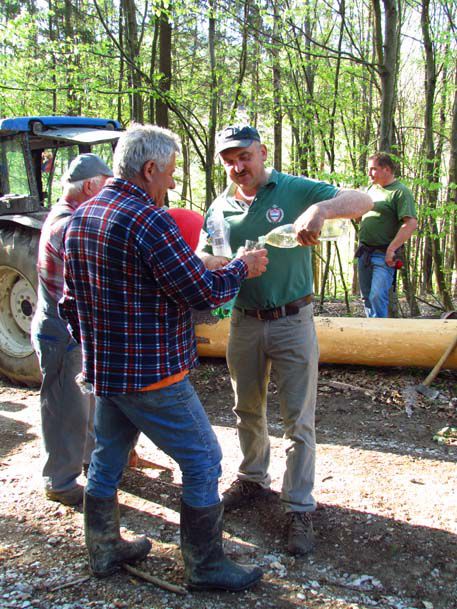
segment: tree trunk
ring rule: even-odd
[[[241,92],[247,66],[247,46],[250,21],[250,16],[251,0],[246,0],[244,4],[243,26],[241,34],[242,38],[241,43],[238,78],[234,86],[235,92],[229,120],[231,124],[235,122],[236,114],[239,104]]]
[[[160,28],[160,21],[156,20],[154,26],[154,31],[151,46],[151,51],[149,71],[149,81],[153,82],[156,70],[157,52],[158,43]],[[149,95],[149,122],[154,124],[156,117],[156,97],[153,95]]]
[[[453,209],[450,219],[451,229],[451,239],[452,257],[449,258],[449,268],[457,268],[457,236],[456,232],[457,220],[457,63],[455,67],[454,84],[454,96],[452,112],[452,118],[450,139],[449,173],[448,180],[447,201],[450,209]],[[457,280],[455,286],[455,295],[457,295]]]
[[[341,65],[341,51],[343,40],[343,35],[346,27],[345,20],[345,0],[340,0],[339,7],[340,19],[340,27],[337,51],[337,56],[335,69],[335,73],[333,81],[333,96],[332,107],[330,112],[329,123],[330,128],[329,135],[329,169],[332,174],[335,170],[335,120],[337,109],[337,102],[339,86],[339,81]]]
[[[156,121],[159,126],[166,128],[169,126],[168,108],[167,95],[171,86],[171,79],[172,75],[171,58],[172,28],[167,12],[163,10],[160,17],[159,48],[160,52],[159,57],[159,70],[162,76],[158,87],[164,96],[159,98],[156,103]]]
[[[79,73],[80,69],[78,57],[73,57],[72,62],[66,62],[67,82],[68,87],[67,100],[67,111],[69,115],[76,115],[81,114],[81,110],[78,104],[77,96],[75,90],[75,83],[71,73]],[[74,19],[72,1],[70,0],[65,0],[64,9],[64,23],[65,45],[66,56],[69,57],[74,53],[72,47],[74,39],[74,32],[73,23]]]
[[[273,120],[274,142],[274,166],[277,171],[281,171],[282,167],[282,120],[281,97],[281,78],[280,55],[279,35],[280,29],[280,10],[278,4],[278,0],[275,0],[274,6],[273,39],[271,43],[272,67],[273,101]]]
[[[379,146],[381,150],[390,152],[393,141],[393,119],[395,107],[396,83],[398,64],[399,36],[400,32],[397,9],[397,0],[383,0],[384,10],[384,36],[381,29],[383,23],[380,4],[380,0],[372,0],[374,11],[375,46],[380,77],[381,91],[381,114],[379,140]]]
[[[215,195],[213,188],[213,171],[215,151],[215,140],[217,116],[217,78],[216,71],[215,40],[216,18],[215,0],[210,0],[210,8],[208,26],[208,41],[210,68],[210,92],[208,135],[206,150],[205,177],[205,209],[208,209]]]
[[[144,118],[143,111],[143,102],[141,92],[141,88],[142,82],[139,69],[139,48],[138,31],[136,17],[136,9],[135,0],[122,0],[124,10],[125,24],[125,43],[124,51],[129,60],[128,70],[129,84],[132,90],[130,94],[130,118],[136,122],[143,123]]]
[[[54,51],[52,51],[51,56],[52,71],[51,72],[51,81],[53,85],[52,96],[52,110],[53,114],[57,114],[57,101],[56,80],[56,76],[57,64],[56,57]],[[48,22],[50,43],[52,49],[54,46],[54,42],[56,39],[55,25],[54,21],[55,15],[55,10],[53,4],[53,0],[48,0]]]
[[[436,209],[439,184],[438,171],[439,161],[436,157],[433,135],[433,128],[434,102],[437,77],[434,51],[430,33],[429,0],[422,0],[421,23],[423,36],[426,66],[425,89],[425,110],[424,121],[425,125],[424,134],[425,168],[424,174],[430,186],[428,194],[430,209]],[[431,245],[435,276],[439,293],[446,310],[453,310],[453,305],[451,295],[446,283],[446,279],[443,269],[443,259],[436,220],[430,214],[429,225],[431,236]]]
[[[182,146],[183,168],[183,174],[181,196],[181,198],[184,202],[190,199],[190,165],[188,138],[184,137],[182,139]],[[191,209],[192,207],[192,201],[191,203]]]

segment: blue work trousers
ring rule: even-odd
[[[188,378],[167,387],[153,391],[139,392],[96,398],[95,421],[96,447],[92,455],[88,476],[87,493],[98,498],[112,498],[117,490],[130,450],[135,443],[138,431],[142,432],[158,447],[178,463],[182,473],[183,492],[181,497],[187,505],[194,507],[207,507],[219,503],[218,483],[221,473],[222,452],[216,436],[198,397]]]
[[[387,265],[385,261],[385,254],[381,252],[375,252],[369,255],[369,263],[366,265],[367,256],[363,256],[358,259],[359,282],[365,310],[365,316],[375,318],[388,318],[389,291],[393,284],[395,273],[395,269]]]
[[[32,323],[32,342],[38,358],[42,375],[42,383],[40,392],[43,464],[43,476],[46,489],[59,492],[70,490],[76,486],[78,477],[81,473],[83,465],[89,463],[92,450],[94,446],[93,422],[94,412],[94,403],[93,396],[82,394],[75,380],[75,376],[81,372],[82,363],[81,348],[70,336],[64,322],[60,319],[37,310]]]

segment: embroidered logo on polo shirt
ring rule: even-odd
[[[276,205],[273,205],[272,207],[267,210],[266,215],[267,220],[271,223],[276,223],[274,224],[281,222],[284,217],[284,213],[283,209],[282,209]]]

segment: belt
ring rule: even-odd
[[[251,316],[264,321],[270,321],[279,319],[288,316],[298,314],[299,310],[313,301],[313,294],[309,294],[301,298],[276,308],[262,310],[258,309],[246,309],[236,306],[234,307],[238,310],[242,312],[246,315]]]

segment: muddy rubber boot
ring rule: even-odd
[[[255,584],[262,576],[262,571],[259,567],[240,565],[225,557],[222,544],[223,507],[222,502],[213,506],[202,508],[191,507],[181,501],[181,549],[183,557],[188,588],[194,590],[214,590],[241,591]]]
[[[84,496],[84,515],[85,541],[89,556],[89,562],[91,573],[98,577],[105,577],[119,569],[122,563],[129,563],[144,559],[151,549],[151,542],[145,537],[138,537],[131,541],[122,539],[120,533],[119,507],[116,494],[113,498],[106,499],[93,497],[86,492]]]

